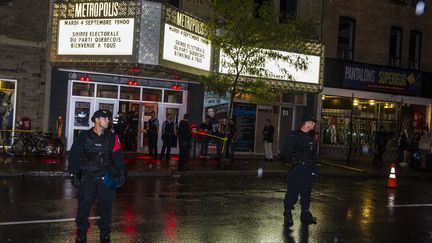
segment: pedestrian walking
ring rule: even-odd
[[[209,158],[208,155],[208,149],[209,141],[209,137],[205,135],[201,135],[203,136],[200,136],[201,144],[200,154],[200,158]],[[208,134],[212,133],[211,117],[206,115],[205,120],[204,122],[200,124],[199,130],[204,133]]]
[[[74,142],[70,151],[68,169],[72,179],[72,183],[77,189],[78,209],[76,219],[77,233],[76,242],[86,242],[86,236],[89,225],[88,217],[91,208],[95,200],[97,201],[100,217],[98,224],[100,231],[100,242],[110,242],[110,237],[112,214],[112,204],[116,194],[115,189],[121,185],[124,180],[125,168],[123,152],[117,135],[107,129],[109,125],[109,112],[105,110],[99,110],[94,113],[91,119],[94,123],[94,127],[89,130],[82,131]]]
[[[169,162],[171,150],[172,147],[176,147],[177,145],[177,126],[174,120],[173,121],[173,116],[170,112],[167,115],[167,120],[162,123],[162,138],[163,144],[162,149],[160,155],[160,160],[162,160],[166,151],[166,156],[165,161]]]
[[[189,161],[190,151],[190,150],[192,146],[191,140],[192,138],[192,134],[191,127],[188,120],[189,118],[189,114],[188,113],[184,114],[183,120],[180,121],[179,126],[178,136],[179,144],[179,166],[178,164],[179,170],[186,170],[187,168],[187,162]]]
[[[158,137],[159,125],[159,121],[156,117],[156,115],[155,111],[151,111],[150,114],[151,118],[149,119],[147,128],[145,131],[147,134],[148,141],[149,155],[155,158],[157,158],[158,149],[157,148]]]
[[[265,153],[265,160],[268,161],[272,162],[273,160],[273,153],[272,148],[274,133],[274,128],[271,123],[271,121],[270,119],[266,119],[265,122],[265,126],[262,133],[263,137]]]
[[[281,158],[290,163],[290,169],[288,173],[287,190],[284,200],[284,224],[289,227],[293,225],[292,213],[291,212],[298,199],[298,195],[300,194],[301,200],[301,213],[300,220],[306,224],[315,224],[318,220],[310,213],[310,202],[313,179],[316,173],[316,162],[317,158],[314,128],[317,121],[312,117],[307,116],[303,117],[300,129],[288,133],[285,138],[281,153]]]
[[[383,156],[386,150],[388,139],[388,134],[385,130],[384,132],[384,128],[381,124],[379,127],[379,129],[376,133],[375,142],[375,152],[374,156],[373,163],[375,166],[382,166],[382,162]]]
[[[424,127],[423,132],[420,138],[418,143],[419,149],[419,167],[423,169],[427,168],[429,160],[430,160],[430,156],[432,149],[432,135],[429,131],[428,127]]]
[[[402,130],[398,138],[397,143],[397,156],[399,165],[404,166],[408,165],[407,164],[406,158],[406,154],[409,148],[408,136],[405,128],[404,130]]]

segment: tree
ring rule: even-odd
[[[297,69],[306,70],[308,61],[305,55],[291,55],[277,50],[306,54],[317,53],[316,28],[312,21],[304,20],[288,19],[282,23],[278,23],[279,17],[276,13],[272,1],[236,0],[210,0],[209,2],[214,14],[206,19],[208,37],[216,51],[221,51],[226,58],[219,60],[225,73],[217,72],[201,77],[201,81],[206,91],[215,93],[224,97],[228,91],[230,95],[230,105],[228,109],[228,114],[231,119],[233,112],[233,99],[242,94],[249,94],[255,103],[269,103],[275,100],[285,81],[268,80],[269,71],[263,68],[267,59],[279,60],[288,63]],[[279,67],[285,74],[287,81],[293,81],[293,77],[286,68]]]

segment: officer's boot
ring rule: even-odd
[[[317,222],[317,218],[312,215],[310,211],[305,211],[307,212],[302,212],[301,215],[300,219],[302,223],[307,224],[316,224]]]
[[[86,243],[87,241],[86,234],[87,236],[86,232],[87,233],[86,231],[77,231],[77,234],[75,242],[78,243]]]
[[[288,227],[294,226],[293,225],[293,220],[291,212],[284,212],[284,225]]]
[[[108,231],[102,231],[100,234],[100,242],[103,243],[109,243],[110,241],[110,232]]]

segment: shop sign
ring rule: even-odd
[[[282,55],[289,56],[292,60],[296,60],[298,58],[305,58],[308,65],[306,70],[300,70],[296,69],[293,65],[285,61],[267,58],[263,66],[263,78],[301,82],[315,84],[319,84],[320,76],[320,57],[318,56],[293,53],[281,51],[275,51]],[[235,74],[235,70],[233,69],[233,65],[234,61],[222,51],[220,53],[219,72],[227,74]],[[243,71],[242,75],[245,76],[257,77],[258,76]],[[293,79],[291,80],[287,74],[292,75]]]
[[[193,33],[169,24],[165,24],[164,32],[163,51],[163,59],[177,63],[207,71],[210,71],[211,55],[211,45],[208,39],[205,38]]]
[[[53,18],[51,48],[51,61],[56,62],[134,62],[134,55],[138,47],[138,42],[135,37],[139,33],[139,29],[141,6],[139,0],[120,1],[110,0],[78,0],[72,1],[56,0],[53,5]]]
[[[343,87],[381,92],[386,92],[413,95],[420,95],[421,91],[421,87],[422,77],[421,73],[405,70],[394,69],[370,65],[346,63],[344,66],[343,81],[342,83]]]

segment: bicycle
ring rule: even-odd
[[[31,132],[24,132],[20,131],[18,136],[9,137],[5,140],[3,144],[3,151],[9,155],[16,156],[32,154],[53,155],[59,156],[63,154],[64,150],[64,146],[60,139],[55,139],[49,134],[42,134],[40,133],[34,134]]]

